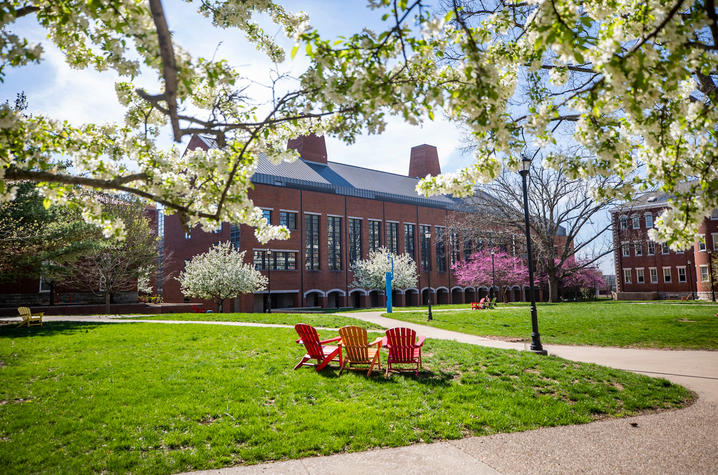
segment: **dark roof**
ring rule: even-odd
[[[419,179],[397,174],[329,161],[326,164],[299,159],[293,162],[272,163],[266,156],[260,156],[258,167],[252,178],[253,183],[319,191],[345,196],[351,196],[446,209],[459,209],[459,201],[448,196],[442,195],[427,198],[419,195],[415,189]],[[210,148],[216,148],[216,142],[211,138],[200,136],[201,140]]]

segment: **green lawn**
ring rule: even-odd
[[[630,347],[685,349],[718,349],[718,305],[672,304],[664,302],[638,303],[609,301],[575,303],[539,304],[537,308],[541,340],[546,343]],[[434,312],[432,322],[426,322],[426,311],[407,313],[397,312],[385,315],[398,320],[414,322],[476,335],[530,339],[531,329],[529,307],[514,308],[502,306],[495,310]]]
[[[619,417],[650,409],[678,407],[692,401],[690,392],[665,380],[550,357],[429,340],[424,349],[426,371],[419,375],[371,376],[353,371],[338,377],[336,368],[317,373],[310,368],[291,370],[303,353],[293,330],[200,325],[103,324],[67,322],[51,322],[33,329],[0,326],[0,465],[5,473],[46,473],[107,472],[169,473],[390,446],[587,422],[606,417]],[[337,334],[326,331],[323,338]]]
[[[148,315],[131,316],[132,319],[161,320],[204,321],[244,322],[294,325],[299,322],[326,328],[339,328],[346,325],[354,325],[369,329],[382,329],[377,325],[353,318],[329,314],[299,314],[275,313],[268,314],[264,313],[170,313],[172,314]]]

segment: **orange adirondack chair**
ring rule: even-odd
[[[340,375],[347,364],[351,370],[353,365],[369,366],[367,377],[371,374],[376,364],[381,371],[380,349],[383,338],[378,338],[371,343],[368,343],[368,338],[366,329],[356,326],[345,326],[339,329],[341,341],[340,346],[346,350],[346,354],[341,364]],[[355,368],[363,370],[367,368]],[[372,346],[376,346],[376,348],[369,348]]]
[[[417,341],[416,331],[408,328],[399,327],[386,330],[386,346],[389,351],[387,362],[386,373],[387,377],[394,364],[408,364],[415,365],[415,375],[418,375],[418,371],[422,368],[421,349],[425,340],[425,336],[419,336]],[[407,369],[393,369],[396,371],[407,371]]]
[[[304,365],[316,367],[316,371],[319,371],[323,368],[338,355],[340,359],[340,366],[343,362],[341,347],[325,345],[326,343],[337,342],[341,341],[341,337],[332,338],[328,340],[320,341],[319,336],[315,328],[306,324],[300,323],[295,325],[295,329],[300,337],[296,342],[304,345],[307,352],[293,369],[296,370]],[[306,362],[312,359],[318,360],[316,364]]]

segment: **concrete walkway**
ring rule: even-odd
[[[577,361],[594,363],[665,378],[695,391],[698,396],[697,402],[688,408],[628,418],[607,420],[584,425],[547,428],[530,431],[433,443],[301,459],[267,464],[234,467],[198,473],[217,474],[258,474],[262,473],[319,474],[335,471],[346,473],[444,473],[448,474],[519,473],[667,473],[718,474],[718,351],[674,351],[555,345],[544,345],[550,354]],[[428,337],[505,349],[526,350],[529,344],[500,341],[386,318],[378,312],[358,312],[343,315],[387,327],[400,326],[409,327]],[[257,323],[147,320],[100,317],[58,317],[45,318],[50,321],[78,321],[217,324],[239,326],[261,326],[286,327],[291,325],[274,325]]]

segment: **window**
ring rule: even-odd
[[[709,282],[710,278],[709,277],[709,269],[707,265],[701,265],[700,267],[699,265],[701,283],[702,282]]]
[[[457,231],[451,231],[449,235],[450,248],[451,262],[452,265],[459,261],[460,256],[458,242],[459,237]]]
[[[624,284],[631,284],[631,269],[625,269],[623,270],[624,276]]]
[[[306,214],[305,217],[305,270],[315,271],[320,269],[320,264],[319,235],[320,215]]]
[[[713,210],[712,210],[710,218],[712,219],[710,220],[718,220],[718,208]]]
[[[640,229],[640,216],[638,215],[633,215],[632,218],[632,228],[635,229]]]
[[[230,241],[231,245],[233,248],[238,250],[240,247],[240,226],[235,224],[232,224],[230,228]]]
[[[671,268],[669,267],[663,267],[664,282],[666,283],[670,283],[672,279],[671,276]]]
[[[653,267],[651,267],[650,269],[649,267],[650,277],[651,283],[658,283],[658,279],[657,268]]]
[[[404,224],[404,245],[405,253],[411,256],[416,261],[415,248],[415,224]]]
[[[219,227],[214,230],[213,232],[216,234],[220,234],[222,231],[223,227],[223,223],[220,223]]]
[[[704,234],[699,234],[697,235],[698,239],[698,251],[701,252],[706,251],[706,247],[705,236]]]
[[[621,248],[622,246],[622,256],[627,257],[631,256],[630,255],[630,244],[627,242],[623,242]]]
[[[431,264],[431,254],[430,239],[426,239],[426,234],[431,233],[430,226],[426,225],[420,225],[419,227],[421,247],[421,263],[423,271],[427,272],[431,270],[430,266]]]
[[[386,238],[385,242],[388,249],[391,253],[398,254],[398,223],[394,222],[386,222]]]
[[[683,250],[680,250],[676,251],[676,254],[684,254],[684,251]]]
[[[473,252],[473,243],[471,239],[469,238],[465,238],[464,241],[464,248],[463,250],[464,260],[469,260],[469,258]]]
[[[284,225],[290,230],[297,230],[297,213],[289,211],[280,211],[280,225]]]
[[[684,266],[679,266],[678,268],[677,266],[678,274],[678,281],[681,282],[685,282],[687,281],[686,276],[686,267]]]
[[[296,256],[297,252],[293,251],[272,251],[271,256],[268,256],[267,250],[254,250],[254,266],[256,270],[264,271],[268,270],[277,271],[291,271],[296,270]]]
[[[661,254],[666,255],[667,255],[670,253],[670,249],[667,244],[663,243],[661,243]]]
[[[189,230],[184,233],[184,238],[187,239],[191,239],[191,230]]]
[[[369,220],[369,251],[375,251],[381,247],[381,228],[380,221],[373,220]]]
[[[644,284],[645,282],[645,278],[644,269],[642,268],[637,268],[636,271],[637,283],[640,284]]]
[[[262,212],[263,214],[263,218],[266,219],[268,224],[272,224],[271,215],[272,217],[272,210],[270,209],[263,209]]]
[[[653,227],[653,217],[651,213],[647,213],[643,216],[645,217],[646,228],[649,229]]]
[[[627,216],[623,215],[619,217],[619,226],[620,230],[626,230],[628,227],[628,223],[627,225],[628,220]]]
[[[329,270],[337,271],[342,269],[342,238],[341,234],[342,218],[338,217],[330,216],[328,218],[328,264]]]
[[[272,251],[272,270],[285,271],[291,271],[296,270],[296,252],[292,251]]]
[[[50,282],[49,282],[42,276],[40,276],[39,285],[39,292],[42,293],[49,292],[51,291],[51,287]]]
[[[714,251],[718,251],[718,233],[713,233],[711,234],[712,244],[712,248]]]
[[[437,264],[437,270],[440,272],[446,272],[447,269],[446,264],[445,234],[445,227],[436,227],[435,248]]]
[[[362,259],[362,235],[361,237],[362,220],[355,218],[349,218],[348,236],[349,256],[349,264],[352,265],[358,260]]]
[[[655,242],[649,240],[647,244],[647,252],[649,256],[655,255]]]
[[[635,242],[634,245],[634,255],[637,256],[642,256],[642,243],[640,242]]]
[[[165,228],[164,215],[162,210],[158,208],[157,213],[157,234],[160,238],[164,238]]]

